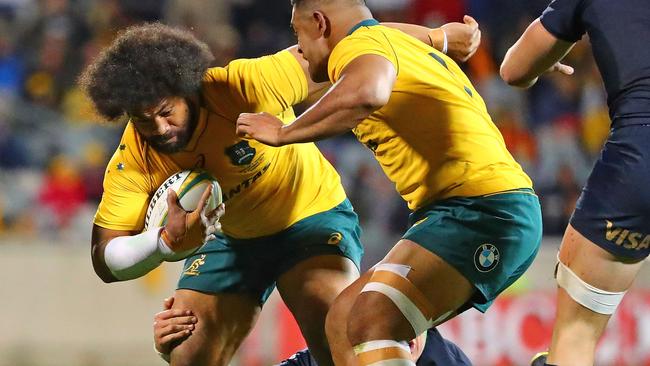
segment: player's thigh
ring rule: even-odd
[[[414,288],[404,294],[416,292],[423,295],[426,309],[425,318],[447,320],[460,308],[472,298],[475,289],[471,282],[452,266],[440,257],[419,245],[409,240],[400,240],[379,264],[384,264],[405,266],[408,270],[406,277]],[[350,341],[354,344],[371,339],[390,339],[409,340],[414,338],[427,328],[416,330],[398,306],[386,294],[375,291],[363,291],[358,296],[348,317],[348,333]],[[412,297],[408,299],[416,303],[422,303]],[[376,267],[374,274],[378,275],[380,267]],[[369,281],[374,282],[376,277],[371,276]]]
[[[387,254],[381,263],[389,263],[402,264],[411,268],[407,275],[407,279],[420,291],[421,291],[430,302],[434,311],[433,315],[435,319],[450,311],[458,309],[468,301],[476,290],[470,280],[449,263],[439,256],[416,243],[410,240],[403,239]]]
[[[566,229],[561,246],[559,256],[560,261],[570,268],[578,277],[587,283],[602,290],[613,292],[619,292],[626,291],[631,285],[644,261],[640,259],[626,259],[615,255],[602,248],[587,238],[570,225]]]
[[[363,252],[360,237],[361,230],[357,218],[349,201],[346,200],[334,208],[309,217],[298,222],[276,236],[278,244],[275,251],[281,253],[281,259],[277,264],[279,274],[277,282],[278,290],[298,321],[303,330],[315,329],[324,337],[323,326],[328,309],[342,290],[359,277],[359,266]]]
[[[193,311],[197,318],[196,330],[189,337],[172,351],[172,365],[227,365],[235,352],[254,324],[263,304],[273,287],[274,279],[263,271],[267,266],[261,265],[255,260],[258,246],[234,246],[230,239],[219,234],[215,239],[207,243],[192,256],[187,258],[179,280],[174,303],[175,308]]]
[[[191,310],[196,316],[198,320],[192,333],[187,339],[173,349],[171,355],[171,365],[227,365],[242,342],[254,325],[261,310],[260,302],[252,296],[244,294],[211,294],[185,289],[180,289],[175,291],[173,308]]]
[[[325,320],[330,308],[339,294],[359,276],[357,268],[351,260],[343,256],[335,255],[323,255],[309,258],[299,263],[291,269],[280,276],[277,286],[280,294],[297,321],[303,335],[306,340],[312,355],[320,365],[332,365],[334,357],[328,343],[325,331]]]
[[[339,294],[359,277],[359,272],[356,266],[349,258],[338,255],[322,255],[311,257],[301,262],[280,276],[277,283],[279,293],[302,327],[321,327],[321,332],[327,312]]]

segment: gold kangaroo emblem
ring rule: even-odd
[[[205,260],[206,256],[204,253],[200,258],[196,259],[187,267],[183,273],[185,275],[193,276],[197,276],[201,273],[197,270],[201,265],[205,264]]]

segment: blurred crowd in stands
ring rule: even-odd
[[[77,73],[124,27],[144,21],[157,21],[189,28],[210,46],[220,66],[237,57],[255,57],[281,49],[295,42],[289,28],[290,14],[289,0],[0,0],[0,233],[62,239],[88,238],[95,208],[101,196],[105,164],[117,145],[123,126],[101,122],[76,84]],[[530,92],[507,87],[499,78],[498,67],[507,49],[523,31],[525,26],[547,6],[548,0],[366,0],[379,20],[411,22],[434,27],[449,21],[461,21],[463,14],[472,14],[481,25],[483,39],[481,48],[464,68],[486,101],[493,119],[502,132],[508,147],[532,178],[543,202],[545,233],[558,236],[563,230],[588,172],[609,130],[609,123],[603,88],[586,42],[580,42],[568,57],[567,63],[577,68],[575,76],[546,75]],[[408,211],[365,148],[349,135],[320,143],[323,152],[338,168],[348,192],[360,216],[369,242],[401,233],[405,228]]]

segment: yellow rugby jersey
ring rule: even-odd
[[[410,209],[415,210],[433,201],[454,196],[477,196],[511,189],[532,187],[531,181],[508,151],[501,135],[488,114],[485,104],[466,76],[454,61],[445,55],[400,31],[379,25],[375,20],[366,20],[355,27],[332,51],[328,65],[329,78],[335,83],[347,65],[357,57],[368,54],[378,55],[387,59],[395,66],[397,77],[389,102],[383,107],[373,113],[353,130],[359,141],[371,149],[390,180],[394,182],[399,193],[408,203]]]
[[[308,216],[333,208],[346,198],[338,174],[313,144],[299,144],[277,148],[267,146],[252,140],[241,139],[235,134],[236,120],[240,113],[266,111],[276,115],[288,122],[295,118],[291,106],[304,100],[307,95],[307,80],[297,60],[287,50],[276,54],[256,59],[232,61],[227,67],[210,69],[204,79],[202,98],[197,127],[188,145],[183,151],[172,154],[162,154],[150,147],[130,122],[126,127],[121,141],[106,170],[103,196],[95,217],[95,224],[109,229],[135,231],[142,230],[147,207],[152,194],[168,177],[179,170],[200,167],[211,173],[219,182],[223,190],[226,212],[221,221],[225,234],[238,238],[250,238],[273,234]]]

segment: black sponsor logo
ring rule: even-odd
[[[225,149],[226,155],[230,158],[233,165],[240,166],[247,165],[251,163],[256,153],[256,149],[251,147],[248,141],[244,140],[236,144]]]

